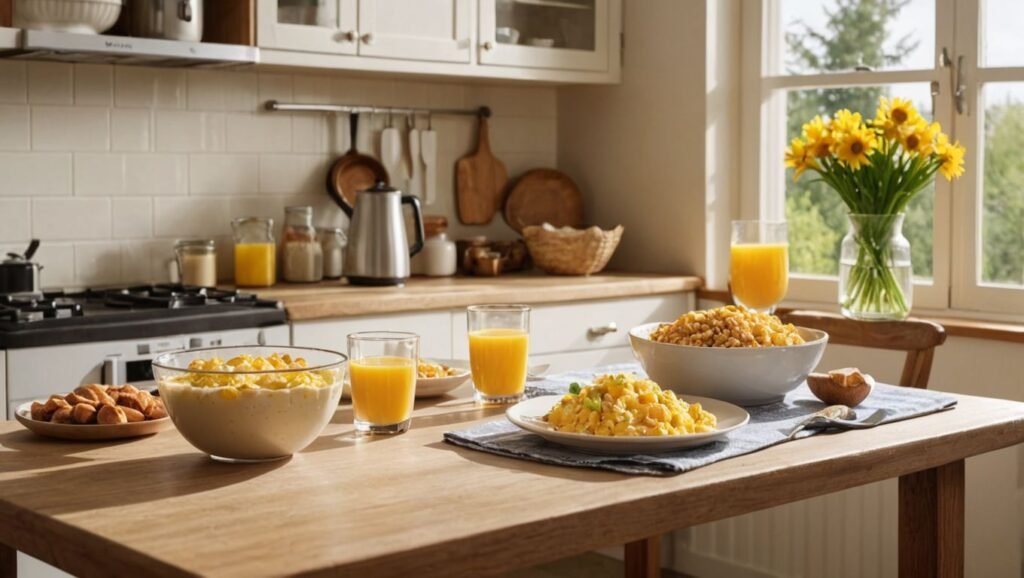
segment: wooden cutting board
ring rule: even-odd
[[[489,141],[489,130],[487,118],[481,116],[479,120],[478,137],[478,146],[475,152],[458,160],[456,166],[457,200],[459,221],[464,224],[487,224],[501,205],[503,191],[508,179],[507,171],[505,165],[493,155]]]
[[[509,226],[521,233],[524,227],[549,223],[556,227],[578,227],[583,223],[584,211],[582,193],[570,177],[559,171],[551,169],[534,169],[523,174],[512,187],[505,202],[504,217]]]

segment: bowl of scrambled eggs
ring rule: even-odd
[[[290,347],[216,347],[163,354],[152,362],[161,398],[174,425],[193,446],[221,461],[254,462],[285,458],[305,448],[317,437],[332,417],[341,397],[343,365],[348,360],[344,354],[320,349]]]
[[[651,378],[676,393],[711,397],[744,406],[762,405],[781,401],[786,394],[799,386],[820,362],[829,338],[825,332],[782,323],[777,316],[753,312],[733,305],[710,310],[688,312],[672,322],[659,322],[642,325],[630,330],[629,335],[633,352]]]

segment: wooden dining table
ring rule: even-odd
[[[410,432],[392,437],[359,437],[353,431],[351,407],[343,404],[320,436],[305,450],[289,459],[261,464],[219,464],[193,448],[174,429],[144,438],[103,443],[68,442],[38,437],[15,422],[0,422],[0,577],[15,576],[17,550],[77,575],[212,576],[485,576],[542,563],[615,544],[640,543],[646,537],[882,480],[899,477],[899,575],[961,577],[964,570],[964,459],[1024,442],[1024,403],[961,395],[955,409],[866,430],[815,435],[670,477],[632,476],[604,471],[546,465],[456,447],[442,441],[442,433],[503,417],[501,410],[477,407],[461,389],[458,396],[418,402]],[[626,572],[654,576],[658,569],[633,567]]]

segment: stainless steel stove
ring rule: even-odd
[[[0,296],[0,407],[5,407],[8,419],[21,403],[71,389],[82,383],[132,383],[148,385],[152,378],[150,362],[153,357],[167,351],[222,345],[289,345],[289,335],[286,316],[280,303],[237,291],[174,285],[147,285],[124,288]]]

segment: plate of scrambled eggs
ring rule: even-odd
[[[515,405],[506,412],[508,419],[521,428],[541,436],[548,441],[592,452],[614,454],[657,453],[701,446],[724,438],[729,432],[745,425],[749,420],[749,414],[739,406],[709,398],[687,396],[685,401],[669,390],[663,390],[656,382],[631,374],[608,374],[595,377],[590,384],[573,383],[568,394],[533,398]]]

